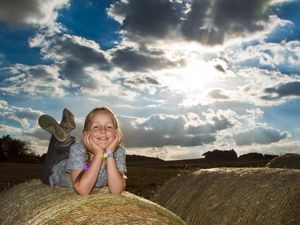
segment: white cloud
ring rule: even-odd
[[[10,71],[12,75],[1,82],[0,89],[3,93],[14,94],[20,94],[25,93],[32,96],[41,95],[47,95],[51,94],[53,96],[65,96],[65,90],[63,89],[69,86],[69,82],[60,78],[59,69],[56,65],[40,65],[30,66],[21,64],[17,64],[12,66]]]
[[[36,124],[36,122],[38,118],[42,113],[41,111],[35,110],[31,108],[20,107],[12,106],[7,106],[9,105],[4,103],[6,102],[5,101],[1,101],[5,104],[5,107],[0,109],[1,115],[0,117],[17,122],[22,128],[29,129],[32,124]]]
[[[225,54],[226,59],[231,63],[235,65],[251,67],[255,67],[264,68],[269,70],[280,71],[283,73],[293,74],[299,74],[300,62],[300,41],[290,41],[288,42],[284,41],[280,43],[262,43],[260,44],[247,46],[246,48],[235,48],[234,50],[226,51]]]
[[[16,127],[3,124],[0,124],[0,131],[6,135],[12,135],[17,134],[21,132],[21,129]]]

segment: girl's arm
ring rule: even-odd
[[[126,183],[123,174],[119,171],[117,167],[116,160],[114,157],[111,157],[107,158],[107,167],[108,185],[109,191],[113,194],[119,194],[125,190]]]
[[[95,185],[95,184],[97,180],[100,169],[102,164],[103,158],[103,152],[99,152],[98,154],[95,154],[90,164],[90,166],[88,170],[87,171],[74,169],[71,172],[71,178],[73,186],[76,192],[81,195],[86,195],[90,193]]]
[[[110,157],[108,158],[107,159],[107,167],[108,185],[109,191],[114,194],[119,194],[123,191],[125,190],[126,182],[125,184],[124,174],[123,174],[119,171],[117,167],[116,160],[114,157]],[[122,139],[122,135],[120,131],[118,130],[114,130],[115,138],[113,142],[107,147],[106,152],[114,153],[119,146]]]
[[[84,170],[80,171],[81,170],[73,169],[71,172],[71,178],[73,186],[75,190],[78,194],[85,195],[89,194],[92,190],[96,183],[98,176],[103,160],[103,158],[104,150],[100,148],[92,141],[90,133],[86,132],[83,136],[83,141],[85,146],[89,151],[93,153],[94,156],[89,166],[88,170]]]

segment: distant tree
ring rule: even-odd
[[[205,159],[214,160],[224,160],[228,161],[237,160],[237,154],[233,149],[229,150],[222,150],[214,149],[213,151],[209,151],[202,154],[205,158]]]
[[[264,158],[263,154],[254,152],[252,152],[250,153],[244,154],[239,156],[239,159],[252,160],[263,160]]]
[[[29,149],[27,145],[24,141],[12,138],[8,135],[4,136],[3,135],[1,139],[0,137],[0,160],[3,162],[13,162],[36,163],[40,163],[40,157],[38,156]]]
[[[271,155],[265,154],[265,155],[261,153],[253,152],[245,154],[239,156],[239,159],[248,160],[270,160],[278,156],[279,155]]]
[[[264,156],[265,161],[266,160],[271,160],[277,157],[278,157],[278,155],[266,154]]]

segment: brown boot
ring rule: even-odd
[[[48,115],[43,115],[39,117],[38,122],[41,128],[47,131],[53,135],[59,142],[65,142],[69,140],[69,135],[66,131],[66,130],[61,127],[54,118]]]
[[[60,126],[68,132],[66,133],[69,133],[76,128],[75,122],[74,119],[74,115],[66,108],[64,108],[61,123],[60,121]]]

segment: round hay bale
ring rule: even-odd
[[[267,167],[274,168],[287,168],[300,169],[300,154],[289,153],[277,157],[271,160],[267,165]]]
[[[71,188],[51,187],[43,184],[38,180],[32,180],[32,181],[17,185],[5,191],[0,194],[1,201],[0,206],[0,224],[3,225],[29,225],[62,224],[66,225],[71,224],[117,224],[154,224],[185,224],[178,216],[166,209],[154,203],[127,192],[125,192],[121,195],[115,195],[109,194],[107,188],[96,189],[89,196],[81,196],[76,194]]]
[[[152,200],[174,212],[190,225],[197,225],[201,224],[210,225],[214,225],[218,224],[227,225],[237,224],[242,225],[293,225],[300,224],[300,170],[286,169],[254,168],[216,168],[214,169],[204,169],[180,175],[172,179],[163,186]]]

